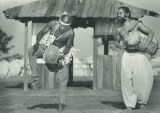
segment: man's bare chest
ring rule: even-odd
[[[55,37],[55,42],[64,43],[68,40],[68,36],[66,35],[69,33],[65,32],[53,31],[51,29],[51,33],[49,33]]]

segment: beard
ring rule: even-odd
[[[126,20],[126,18],[121,17],[117,17],[117,23],[123,24]]]

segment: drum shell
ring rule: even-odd
[[[57,64],[60,57],[60,53],[61,55],[59,48],[53,45],[51,45],[45,50],[43,59],[44,59],[47,64]]]
[[[152,42],[151,42],[146,50],[142,49],[144,48],[143,45],[145,45],[147,42],[147,37],[148,39],[147,35],[144,34],[138,31],[132,31],[132,33],[129,33],[128,36],[130,38],[127,38],[127,42],[126,46],[128,49],[126,50],[131,51],[136,51],[134,50],[139,51],[141,51],[147,53],[151,55],[153,55],[157,52],[158,48],[158,40],[154,38],[153,38]]]

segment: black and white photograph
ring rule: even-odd
[[[160,113],[160,0],[0,0],[0,113]]]

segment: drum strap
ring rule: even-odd
[[[69,30],[68,30],[60,35],[60,36],[55,39],[55,41],[59,40],[59,39],[65,35],[65,34],[71,30],[70,28]],[[56,37],[55,34],[56,30],[57,31],[59,27],[59,24],[54,31],[55,32],[50,33]]]
[[[122,36],[126,34],[128,34],[133,31],[139,22],[140,22],[142,21],[137,21],[131,26],[130,27],[126,32],[122,34]]]

